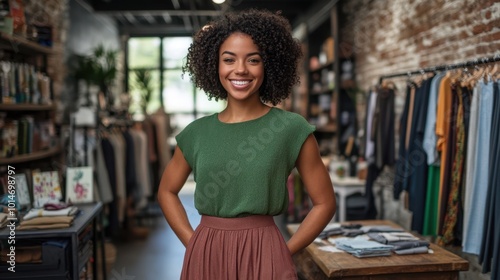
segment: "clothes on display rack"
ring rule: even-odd
[[[500,255],[499,251],[500,237],[499,206],[500,200],[498,171],[500,167],[499,129],[500,109],[500,92],[497,73],[489,72],[493,67],[482,69],[476,66],[477,77],[466,70],[451,70],[476,65],[470,62],[449,66],[446,72],[437,72],[433,71],[443,66],[421,72],[433,72],[432,77],[427,73],[417,82],[408,82],[404,109],[400,117],[398,157],[395,168],[394,197],[398,198],[402,190],[409,193],[409,209],[413,212],[412,229],[425,235],[436,236],[438,245],[462,245],[464,252],[478,255],[484,273],[492,271],[492,280],[500,275]],[[500,58],[483,59],[483,63],[497,62]],[[383,78],[399,76],[395,74]]]
[[[375,203],[373,188],[375,182],[385,166],[393,166],[395,162],[395,110],[394,108],[395,94],[394,88],[390,86],[381,86],[369,92],[368,96],[367,113],[367,117],[365,122],[366,132],[364,141],[365,151],[364,156],[368,164],[368,169],[365,188],[366,207],[363,215],[364,219],[374,219],[377,215],[377,211]]]
[[[500,242],[500,192],[499,188],[500,184],[500,177],[498,171],[500,168],[500,148],[499,144],[500,138],[500,83],[495,83],[493,95],[494,96],[493,115],[491,126],[490,148],[489,163],[488,186],[486,199],[485,212],[482,240],[479,256],[479,260],[482,264],[483,274],[491,270],[492,279],[500,279],[500,252],[499,248]]]
[[[151,117],[142,122],[120,122],[99,128],[98,137],[94,144],[95,148],[91,162],[95,170],[98,197],[106,206],[108,212],[107,219],[109,223],[107,231],[110,236],[114,236],[131,221],[131,215],[149,207],[150,202],[155,201],[155,186],[159,184],[160,166],[166,166],[171,156],[168,141],[167,127],[168,121],[164,114],[156,114],[154,122]]]

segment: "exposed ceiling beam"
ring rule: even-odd
[[[169,13],[165,12],[166,13],[162,14],[163,20],[164,18],[165,23],[167,23],[167,24],[172,22],[172,18]]]
[[[131,36],[148,36],[155,35],[153,36],[164,35],[191,36],[193,31],[192,29],[187,30],[184,25],[178,26],[180,25],[164,24],[159,24],[155,25],[151,25],[146,28],[139,26],[124,26],[120,28],[120,34],[127,34]]]
[[[190,10],[152,10],[130,11],[121,11],[115,10],[117,11],[113,11],[97,12],[101,14],[106,14],[112,16],[119,14],[126,13],[130,13],[136,15],[140,15],[149,14],[154,16],[159,15],[157,16],[161,16],[166,13],[167,13],[171,16],[189,16],[193,15],[200,16],[211,16],[215,17],[221,15],[221,11],[207,10],[194,10],[196,11]]]
[[[171,0],[173,5],[176,10],[179,10],[180,8],[180,4],[178,0]]]
[[[199,16],[194,15],[192,16],[193,20],[194,28],[195,30],[199,30],[201,28],[200,23],[198,17]],[[191,11],[196,11],[196,4],[195,6],[194,0],[189,0],[190,7]]]
[[[114,17],[119,23],[120,24],[122,25],[130,23],[124,18],[124,16],[122,15],[118,15]]]
[[[147,14],[143,16],[146,21],[150,24],[155,24],[156,22],[156,21],[152,15],[148,14]]]
[[[126,19],[132,24],[136,24],[137,23],[137,19],[135,18],[133,14],[128,12],[129,13],[125,13],[123,14]]]

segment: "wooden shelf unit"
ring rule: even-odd
[[[62,150],[61,146],[56,146],[46,150],[40,151],[27,154],[18,155],[13,157],[5,158],[0,158],[0,165],[18,164],[42,159],[47,158],[58,155],[58,154],[62,152]]]
[[[329,6],[323,9],[319,9],[317,13],[309,16],[315,20],[309,24],[305,38],[306,47],[305,76],[307,80],[307,113],[306,117],[311,124],[316,125],[315,135],[320,146],[320,153],[325,156],[335,153],[337,132],[338,92],[339,79],[338,36],[338,30],[337,1],[333,1],[325,4]]]
[[[0,31],[0,50],[5,53],[4,60],[19,61],[26,62],[45,72],[47,65],[47,56],[54,54],[59,51],[51,47],[44,46],[17,35],[10,35]],[[34,117],[35,121],[42,120],[49,120],[54,124],[54,113],[57,108],[55,104],[14,103],[0,103],[0,112],[5,113],[2,117],[6,120],[18,120],[24,116],[30,115]],[[0,157],[0,167],[11,164],[31,166],[36,166],[41,163],[41,160],[59,156],[63,150],[59,143],[53,143],[54,145],[48,148],[29,153],[20,154],[9,157]]]
[[[56,108],[55,104],[46,104],[48,105],[38,104],[23,103],[19,104],[0,104],[0,111],[51,111],[56,109]]]
[[[0,31],[0,45],[2,49],[9,49],[15,52],[20,52],[27,55],[33,55],[33,51],[39,54],[47,54],[45,55],[53,54],[56,50],[51,47],[44,46],[20,36],[16,35],[10,35]]]

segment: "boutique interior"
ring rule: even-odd
[[[227,12],[256,8],[279,12],[290,21],[293,36],[301,43],[304,55],[299,65],[300,82],[278,108],[298,113],[317,128],[314,132],[323,161],[330,174],[338,206],[333,220],[311,245],[293,257],[299,279],[500,279],[500,97],[500,1],[496,0],[216,0],[43,0],[1,0],[0,5],[0,279],[179,279],[186,249],[165,220],[157,199],[159,181],[176,148],[175,136],[196,119],[222,111],[227,103],[210,99],[181,72],[194,33]],[[293,169],[286,184],[289,200],[287,211],[274,219],[285,239],[290,238],[313,205],[298,173]],[[196,183],[191,175],[179,194],[193,228],[201,221],[193,200]],[[354,250],[349,239],[361,236],[380,245],[380,251]]]

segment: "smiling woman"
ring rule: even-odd
[[[184,71],[188,72],[195,85],[205,91],[210,98],[227,101],[227,106],[219,113],[200,118],[190,124],[176,137],[177,145],[174,155],[163,175],[158,192],[159,202],[167,221],[186,248],[181,279],[298,279],[291,256],[311,243],[331,219],[335,208],[335,197],[328,173],[320,157],[316,140],[312,134],[315,129],[300,115],[267,105],[276,105],[289,96],[292,86],[298,82],[297,63],[302,54],[299,44],[291,35],[290,25],[282,16],[265,11],[250,10],[237,14],[228,14],[199,31],[190,46]],[[273,216],[284,213],[288,207],[287,179],[294,168],[298,170],[305,184],[313,206],[297,233],[286,243],[278,228],[274,223]],[[191,171],[196,182],[195,207],[202,216],[200,225],[193,231],[178,195]]]

